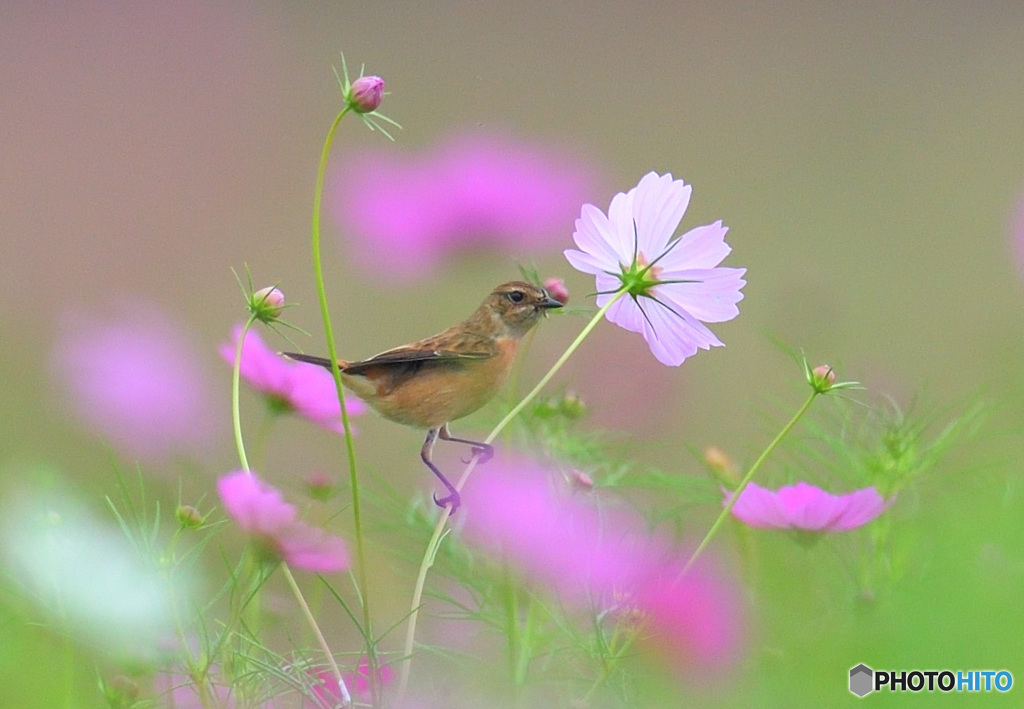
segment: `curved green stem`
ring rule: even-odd
[[[244,445],[240,419],[240,367],[244,341],[248,331],[255,320],[255,316],[250,316],[243,326],[237,340],[232,375],[232,422],[236,446],[241,466],[245,472],[251,473]]]
[[[692,566],[700,555],[704,551],[729,515],[740,496],[753,477],[767,458],[804,415],[820,392],[815,389],[800,408],[763,451],[744,476],[732,495],[729,501],[724,507],[709,530],[691,556],[681,571],[680,576],[686,573]]]
[[[406,691],[411,670],[411,661],[415,638],[416,626],[427,574],[433,562],[450,515],[450,507],[445,507],[439,517],[427,546],[416,580],[406,633],[398,694],[400,702]],[[489,445],[525,407],[531,403],[563,366],[605,315],[610,307],[627,292],[623,289],[617,292],[602,306],[560,357],[527,395],[503,417],[483,442]],[[455,486],[457,491],[461,491],[477,463],[477,458],[474,454]]]
[[[376,707],[379,703],[378,666],[370,613],[359,484],[351,426],[347,410],[329,312],[322,267],[320,240],[320,218],[326,168],[335,134],[344,116],[351,110],[347,105],[335,118],[329,130],[323,146],[318,168],[315,190],[312,223],[312,255],[319,301],[332,373],[340,406],[347,456],[351,491],[356,555],[356,569],[357,581],[361,591],[363,623],[363,634],[367,641],[367,654],[369,669],[369,679],[372,701]]]

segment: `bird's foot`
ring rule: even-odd
[[[472,455],[470,459],[461,459],[464,464],[468,464],[474,456],[477,460],[477,463],[483,465],[493,458],[494,454],[494,447],[489,444],[474,444],[472,448]]]
[[[441,508],[448,507],[449,509],[449,515],[454,515],[461,503],[461,498],[459,493],[452,489],[449,494],[441,498],[437,497],[436,492],[433,496],[433,499],[436,505]]]

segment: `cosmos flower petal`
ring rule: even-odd
[[[692,282],[674,283],[672,288],[656,287],[658,293],[678,309],[690,314],[693,318],[705,322],[721,322],[730,320],[738,315],[738,308],[735,304],[744,298],[741,290],[746,282],[742,279],[747,269],[716,268],[712,269],[692,270],[662,274],[667,280]]]
[[[285,502],[280,492],[265,484],[254,475],[240,470],[219,479],[217,483],[218,493],[227,512],[235,521],[241,530],[250,534],[272,534],[281,528],[293,523],[296,518],[296,511],[293,506]]]
[[[586,203],[581,210],[581,216],[575,221],[574,241],[581,251],[592,254],[594,258],[603,264],[602,270],[618,271],[620,256],[612,245],[615,233],[607,216],[596,207]]]
[[[566,249],[563,253],[570,264],[579,271],[593,275],[604,273],[608,270],[607,262],[586,252],[570,249]]]
[[[240,469],[219,479],[217,485],[218,493],[227,513],[245,533],[257,540],[264,551],[271,551],[274,556],[296,568],[319,573],[329,573],[341,571],[348,567],[349,560],[344,541],[340,538],[298,520],[296,508],[285,501],[280,491],[266,484],[254,474]]]
[[[827,532],[845,531],[864,525],[878,517],[892,504],[895,498],[886,501],[875,488],[866,488],[843,495],[834,495],[804,482],[791,486],[785,486],[774,492],[750,482],[732,508],[732,514],[745,523],[755,527]],[[732,493],[725,492],[726,504]]]
[[[676,269],[711,269],[719,265],[731,251],[731,247],[723,240],[728,230],[719,220],[711,224],[695,227],[681,236],[659,263],[664,271],[672,271]]]
[[[335,384],[330,372],[322,368],[285,359],[266,346],[258,332],[249,331],[243,344],[239,375],[255,389],[264,395],[273,399],[278,409],[283,405],[290,411],[331,431],[342,433],[343,429]],[[219,351],[224,361],[230,365],[234,364],[235,348],[242,331],[241,325],[234,329],[232,342],[221,345]],[[346,397],[346,409],[350,417],[366,412],[366,405],[355,397]]]
[[[875,488],[867,488],[852,492],[846,495],[845,508],[842,513],[833,523],[832,528],[837,531],[843,531],[862,526],[873,520],[894,503],[895,497],[885,501]]]
[[[639,235],[635,229],[635,220],[632,206],[634,195],[632,191],[628,193],[619,193],[614,196],[609,207],[608,220],[611,232],[607,234],[609,244],[617,256],[616,260],[612,265],[616,267],[608,270],[618,270],[618,263],[626,264],[631,263],[637,251]]]
[[[651,171],[642,178],[638,186],[631,190],[633,197],[633,213],[637,226],[640,250],[651,259],[664,251],[681,220],[688,206],[693,188],[680,180],[673,180],[671,173],[660,176]]]
[[[693,355],[699,348],[708,349],[711,345],[706,343],[704,333],[696,329],[682,317],[674,313],[660,303],[645,299],[639,306],[646,315],[643,334],[656,358],[668,366],[678,366],[685,358]]]
[[[335,573],[348,569],[349,559],[345,542],[341,538],[329,534],[323,530],[300,522],[296,522],[280,530],[275,536],[282,557],[290,566],[316,573]]]

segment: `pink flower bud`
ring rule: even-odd
[[[594,488],[594,482],[590,475],[578,469],[573,469],[569,477],[571,486],[575,490],[582,492],[588,492]]]
[[[722,483],[730,488],[734,488],[739,485],[742,477],[729,456],[723,451],[716,447],[708,447],[704,452],[704,460],[715,476]]]
[[[365,76],[359,78],[352,83],[347,100],[354,111],[361,114],[375,111],[379,106],[383,98],[385,83],[383,79],[377,76]]]
[[[543,286],[548,292],[551,297],[564,305],[568,303],[569,299],[569,292],[562,279],[553,277],[545,280]]]
[[[198,509],[190,505],[181,505],[176,510],[176,516],[180,525],[184,528],[196,529],[201,527],[204,522],[204,517]]]
[[[827,365],[820,365],[813,368],[811,372],[812,376],[812,386],[819,392],[825,392],[830,390],[835,383],[836,379],[835,373],[831,367]]]
[[[285,302],[285,297],[282,291],[275,287],[265,287],[253,293],[252,300],[252,306],[254,311],[258,311],[264,315],[267,319],[275,319],[279,317],[283,309]]]

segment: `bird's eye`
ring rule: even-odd
[[[508,293],[507,296],[510,301],[514,303],[519,303],[523,301],[526,295],[521,291],[517,290],[513,290]]]

